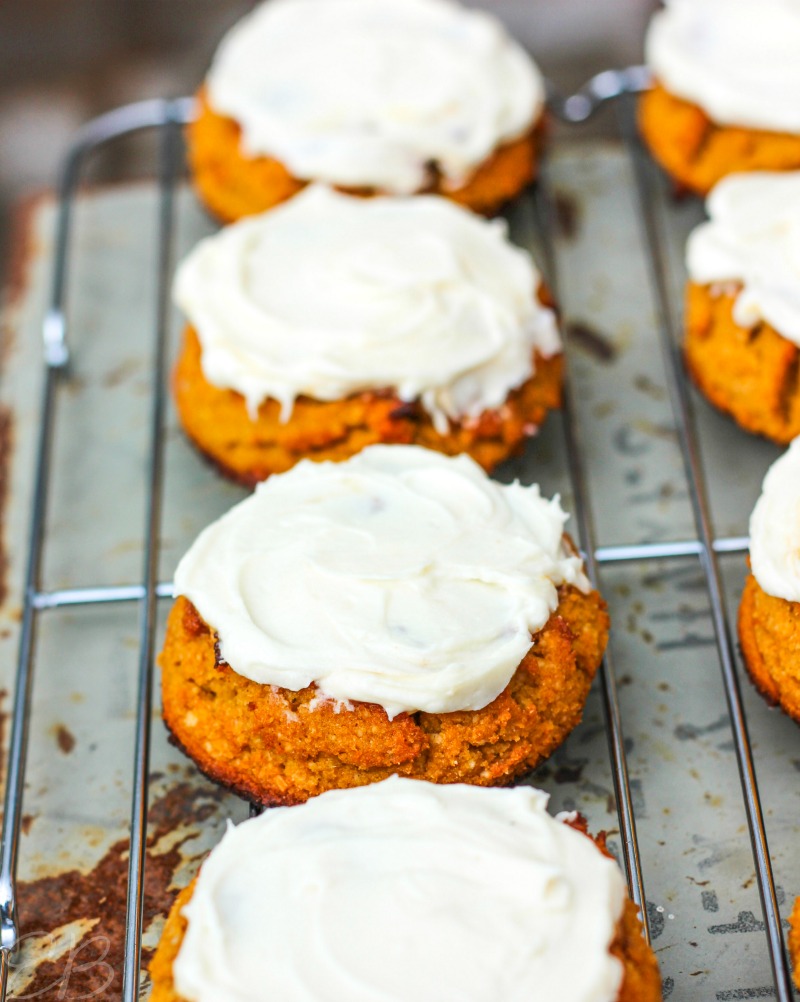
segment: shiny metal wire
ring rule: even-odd
[[[87,124],[76,137],[61,174],[53,288],[43,327],[44,370],[18,661],[12,707],[3,825],[0,837],[0,1002],[7,998],[9,958],[18,944],[16,876],[38,614],[49,609],[135,601],[141,606],[137,717],[132,786],[131,839],[123,987],[124,1002],[138,999],[147,814],[147,773],[153,688],[153,657],[156,602],[173,594],[170,582],[156,582],[161,496],[167,295],[171,270],[174,190],[180,156],[178,130],[193,117],[193,101],[186,99],[141,102],[113,111]],[[159,178],[158,297],[154,329],[154,361],[142,582],[132,585],[42,590],[40,584],[55,408],[60,375],[68,363],[65,285],[69,262],[70,223],[77,186],[86,157],[109,142],[147,128],[161,131]],[[630,545],[595,546],[589,487],[584,476],[581,440],[569,379],[566,392],[565,433],[577,522],[589,574],[595,581],[604,565],[652,560],[699,559],[707,580],[762,900],[778,1000],[790,1002],[791,990],[751,748],[741,702],[716,560],[717,554],[746,552],[747,538],[712,538],[704,485],[687,394],[673,340],[674,329],[664,280],[660,236],[652,207],[651,180],[628,119],[620,127],[633,160],[653,284],[660,310],[660,329],[675,416],[696,518],[697,539]],[[622,726],[612,665],[608,657],[600,674],[625,865],[630,889],[646,920],[643,872],[638,852]],[[622,106],[629,96],[650,83],[644,67],[600,73],[575,94],[563,99],[551,90],[548,104],[554,116],[571,125],[585,121],[610,100]],[[550,261],[550,280],[557,285],[550,235],[552,207],[545,180],[538,188],[534,204]]]
[[[633,165],[642,231],[648,251],[647,260],[657,308],[659,338],[667,381],[700,549],[698,556],[706,581],[730,722],[763,911],[777,998],[782,1002],[790,1002],[793,996],[790,969],[784,945],[780,914],[752,749],[735,661],[734,646],[725,604],[721,574],[714,546],[708,494],[688,387],[684,375],[676,322],[668,292],[663,240],[655,210],[655,169],[641,143],[636,130],[634,108],[627,93],[617,105],[618,122]]]

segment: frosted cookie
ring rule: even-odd
[[[790,920],[790,929],[788,937],[788,944],[790,957],[794,968],[794,978],[795,986],[800,990],[800,897],[795,902],[794,908]]]
[[[769,701],[780,705],[785,712],[800,723],[800,438],[772,465],[765,478],[761,494],[750,519],[750,558],[751,572],[746,582],[739,612],[738,631],[745,664],[756,686]]]
[[[778,173],[764,172],[738,175],[725,179],[714,189],[707,203],[710,220],[698,227],[690,237],[687,252],[689,279],[686,314],[685,355],[689,372],[706,397],[716,406],[733,417],[741,427],[784,445],[800,433],[800,384],[797,377],[800,346],[800,172]]]
[[[655,86],[640,99],[639,121],[642,134],[654,157],[680,184],[704,195],[723,177],[734,172],[760,170],[790,170],[800,168],[800,59],[800,4],[793,0],[671,0],[654,16],[646,38],[646,60],[655,78]]]
[[[270,0],[241,20],[221,42],[200,93],[198,115],[188,132],[189,159],[196,189],[207,206],[225,222],[264,211],[295,194],[311,181],[321,181],[362,195],[436,192],[480,212],[492,214],[527,185],[535,174],[545,97],[544,79],[530,58],[491,15],[461,7],[450,0]]]
[[[204,863],[194,883],[177,898],[152,964],[153,1002],[211,1002],[267,998],[290,1002],[370,1002],[378,998],[395,1002],[439,1002],[443,999],[468,999],[472,1002],[528,1002],[535,999],[558,999],[564,1002],[657,1002],[661,995],[657,961],[643,938],[636,910],[627,898],[624,881],[602,838],[593,841],[576,815],[555,819],[546,813],[547,796],[536,789],[480,790],[464,786],[439,787],[396,777],[366,789],[330,792],[298,808],[276,808],[229,830]]]
[[[277,210],[237,223],[200,243],[178,269],[174,295],[189,323],[174,376],[174,393],[180,420],[191,441],[227,475],[250,485],[305,458],[340,460],[373,443],[416,443],[450,454],[467,452],[489,470],[515,452],[560,402],[562,358],[555,314],[547,304],[540,274],[527,253],[509,243],[503,221],[488,222],[439,197],[359,199],[314,185]]]
[[[443,783],[503,784],[526,772],[556,748],[578,722],[608,636],[606,605],[589,585],[580,559],[564,533],[565,515],[557,500],[543,500],[537,487],[494,483],[469,457],[449,458],[419,447],[373,446],[343,463],[304,463],[257,486],[255,493],[205,530],[180,562],[175,575],[175,601],[161,655],[163,717],[176,743],[212,778],[257,803],[293,804],[332,788],[366,785],[396,773]]]

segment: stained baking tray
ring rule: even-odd
[[[169,745],[159,720],[153,665],[177,560],[200,529],[244,495],[208,469],[180,436],[166,389],[181,323],[167,303],[174,262],[212,228],[183,181],[181,126],[192,106],[181,102],[143,102],[90,123],[77,139],[61,185],[67,200],[33,205],[19,234],[13,299],[5,309],[0,424],[4,447],[3,591],[0,643],[8,779],[0,888],[0,986],[16,999],[133,999],[148,992],[146,966],[171,901],[231,819],[246,818],[249,806],[211,785]],[[579,126],[558,133],[543,180],[507,214],[513,238],[536,253],[562,303],[569,367],[569,404],[501,474],[561,492],[610,606],[613,625],[609,659],[591,694],[582,725],[529,780],[549,791],[553,809],[581,809],[594,830],[606,828],[636,897],[643,893],[650,934],[661,964],[664,999],[792,998],[780,930],[800,884],[796,858],[800,838],[800,737],[793,722],[765,705],[740,675],[725,616],[732,620],[745,574],[747,519],[776,448],[744,435],[687,390],[674,351],[684,278],[681,248],[703,211],[696,199],[677,201],[632,138],[630,97],[617,97],[619,139],[586,139]],[[82,167],[97,149],[135,133],[151,145],[159,177],[110,188],[79,190]],[[598,101],[642,83],[637,74],[606,74],[556,111],[575,121]]]

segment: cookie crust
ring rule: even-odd
[[[800,897],[795,902],[795,904],[789,920],[790,927],[788,937],[788,945],[790,958],[794,969],[794,982],[797,988],[800,989]]]
[[[559,589],[559,604],[504,691],[483,709],[442,714],[403,713],[390,720],[381,706],[356,701],[345,706],[320,698],[315,685],[296,692],[255,682],[237,674],[220,659],[216,635],[185,597],[178,597],[171,611],[161,656],[163,718],[173,740],[209,777],[253,802],[267,806],[296,804],[327,790],[365,785],[396,774],[443,783],[463,782],[486,786],[507,784],[532,768],[556,749],[578,722],[607,641],[609,620],[600,594],[566,586]]]
[[[738,287],[718,287],[689,283],[687,290],[684,353],[688,371],[700,390],[714,406],[731,416],[745,430],[765,437],[779,444],[787,444],[800,433],[800,348],[785,338],[765,321],[750,329],[740,327],[732,316]]]
[[[280,161],[267,156],[249,157],[242,152],[240,139],[241,131],[235,120],[214,112],[202,87],[197,96],[198,114],[187,130],[188,157],[195,187],[200,199],[214,216],[227,223],[270,209],[296,194],[311,180],[295,178]],[[522,137],[499,146],[462,187],[450,189],[436,170],[432,167],[430,184],[421,191],[441,195],[480,214],[494,215],[535,179],[545,128],[543,117]],[[340,188],[351,194],[367,196],[384,193],[379,190],[363,188]]]
[[[769,595],[761,588],[751,573],[746,581],[739,609],[738,633],[745,666],[755,686],[769,703],[780,706],[787,714],[800,723],[800,604]]]
[[[794,135],[719,124],[710,119],[698,105],[678,97],[657,83],[639,99],[638,118],[640,132],[653,157],[681,186],[701,195],[706,195],[721,178],[733,172],[765,170],[792,170],[800,168],[800,135]]]
[[[250,418],[243,396],[234,390],[221,389],[208,382],[202,370],[200,342],[194,329],[188,326],[173,376],[173,392],[180,420],[189,439],[223,474],[249,487],[272,474],[287,471],[301,459],[342,461],[372,444],[416,444],[450,455],[467,453],[488,471],[518,451],[526,439],[541,426],[549,410],[560,407],[563,363],[561,354],[547,358],[536,354],[534,375],[510,394],[502,408],[485,412],[474,420],[450,423],[447,434],[439,434],[427,413],[417,403],[404,403],[390,391],[362,392],[337,401],[321,401],[302,396],[297,398],[289,421],[281,422],[279,402],[270,399],[261,404],[255,421]]]

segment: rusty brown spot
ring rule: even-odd
[[[21,821],[21,829],[24,835],[28,835],[36,818],[36,815],[27,814],[23,814]]]
[[[91,998],[100,1002],[117,1002],[121,996],[124,945],[129,841],[125,839],[114,843],[89,873],[73,870],[19,884],[19,909],[22,938],[41,937],[71,923],[83,923],[63,954],[56,959],[43,958],[20,997],[63,1000]],[[171,886],[177,869],[188,857],[182,846],[194,836],[189,831],[166,851],[154,851],[159,841],[190,819],[194,823],[201,823],[213,814],[223,793],[212,788],[198,788],[182,782],[154,803],[149,812],[149,834],[144,886],[144,924],[145,930],[153,918],[169,911],[175,893]],[[143,948],[143,964],[149,963],[152,951]]]
[[[9,692],[6,689],[0,689],[0,774],[5,774],[5,768],[6,731],[9,715],[8,711],[4,709],[4,704]]]
[[[0,605],[4,604],[7,596],[7,581],[8,559],[5,537],[5,514],[8,491],[9,472],[13,447],[13,435],[14,423],[10,410],[3,406],[0,410]]]
[[[64,755],[68,754],[74,749],[76,742],[75,737],[65,725],[59,723],[55,730],[55,736],[56,742],[60,750]]]
[[[614,360],[618,353],[617,347],[609,337],[582,321],[571,321],[566,326],[566,333],[568,338],[578,348],[602,362],[610,362]]]
[[[32,194],[18,202],[12,210],[8,232],[7,243],[0,250],[6,254],[2,287],[5,291],[5,305],[10,308],[18,304],[27,289],[30,267],[36,248],[33,218],[41,206],[52,200],[52,194],[39,192]],[[8,350],[8,331],[3,331],[3,354]]]
[[[139,371],[141,367],[140,361],[136,359],[125,359],[106,373],[102,380],[102,385],[106,388],[113,388],[124,382]]]
[[[580,206],[576,199],[572,196],[563,192],[558,192],[555,196],[554,203],[556,223],[560,234],[568,240],[574,239],[578,232],[580,223]]]

